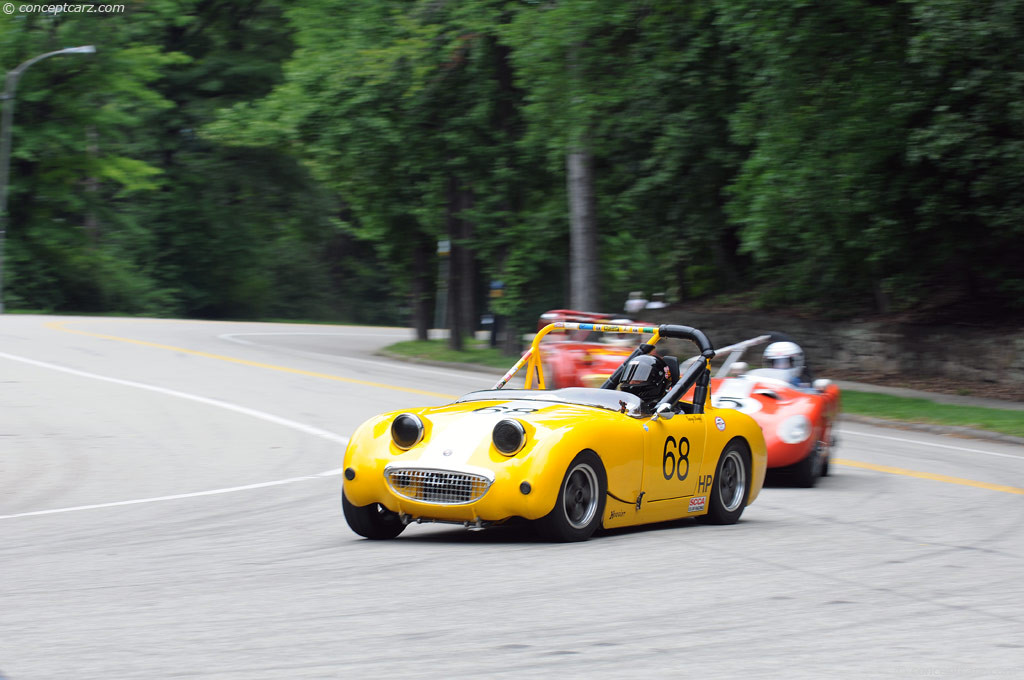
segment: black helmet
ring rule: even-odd
[[[620,389],[633,394],[646,401],[660,399],[666,392],[668,380],[666,374],[667,363],[659,357],[651,355],[641,355],[631,360],[626,367],[620,385]]]

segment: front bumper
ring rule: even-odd
[[[343,489],[349,501],[358,507],[378,502],[389,510],[407,516],[409,521],[438,521],[463,523],[496,522],[515,517],[537,519],[547,514],[554,505],[554,498],[540,481],[521,474],[520,466],[508,465],[497,471],[468,466],[446,469],[394,463],[375,463],[347,468]],[[352,470],[351,480],[347,470]]]
[[[768,469],[786,467],[795,464],[805,459],[813,451],[816,440],[812,437],[804,441],[794,444],[787,444],[777,439],[767,443],[767,465]]]

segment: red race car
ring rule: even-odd
[[[638,345],[637,336],[587,330],[571,330],[564,333],[550,333],[543,340],[540,346],[544,374],[547,389],[555,389],[570,387],[600,387]],[[538,323],[538,330],[551,323],[559,322],[629,325],[650,325],[613,315],[562,309],[555,309],[542,314]]]
[[[747,340],[718,350],[718,355],[727,357],[711,381],[712,404],[718,408],[734,408],[752,416],[762,429],[767,447],[767,468],[791,474],[797,485],[813,487],[820,476],[828,475],[831,449],[835,442],[832,427],[840,407],[840,389],[828,379],[814,379],[807,368],[801,348],[784,334],[775,333]],[[745,363],[738,361],[746,349],[768,343],[763,355],[764,367],[750,370]]]

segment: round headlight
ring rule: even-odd
[[[393,440],[398,447],[402,449],[409,449],[423,439],[424,430],[423,423],[416,415],[404,413],[397,416],[393,422],[391,428],[391,433]]]
[[[797,415],[789,418],[780,425],[777,431],[778,436],[781,441],[788,444],[796,444],[804,441],[810,436],[812,428],[810,419],[803,415]]]
[[[510,419],[499,421],[495,426],[492,433],[492,437],[495,448],[504,455],[508,456],[512,456],[519,452],[525,444],[526,440],[526,435],[524,427],[518,421]]]

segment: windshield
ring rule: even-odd
[[[639,397],[625,392],[595,388],[570,387],[554,390],[511,390],[507,389],[493,390],[483,390],[469,393],[455,402],[528,400],[570,404],[600,408],[620,412],[625,408],[625,412],[630,415],[638,415],[643,404]]]

